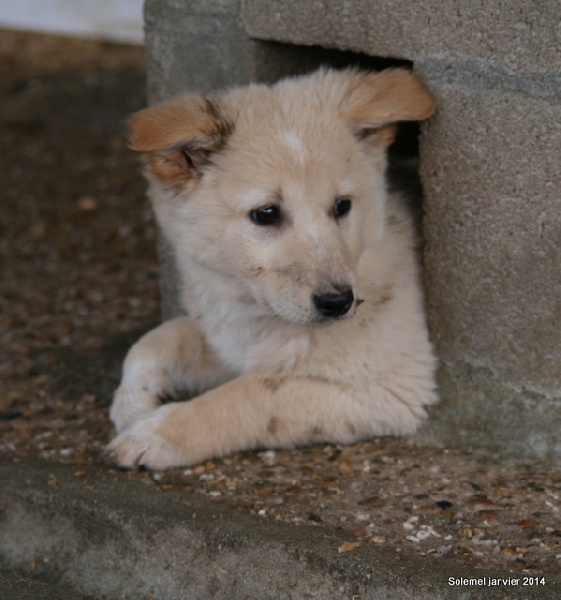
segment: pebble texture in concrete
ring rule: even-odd
[[[75,469],[30,460],[16,464],[0,460],[0,570],[18,569],[25,576],[65,585],[80,593],[108,600],[150,598],[154,600],[267,600],[325,599],[332,598],[368,600],[425,598],[429,600],[462,599],[546,599],[559,597],[559,583],[548,577],[547,585],[534,588],[514,585],[450,585],[450,579],[512,578],[518,575],[477,570],[431,557],[405,557],[383,548],[363,544],[345,552],[339,551],[348,538],[340,532],[321,527],[291,526],[232,511],[198,496],[170,492],[166,493],[114,471],[93,470],[75,475]],[[17,600],[34,600],[33,596],[22,595]]]

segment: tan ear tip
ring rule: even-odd
[[[415,88],[411,91],[417,98],[419,106],[419,120],[425,119],[431,116],[437,108],[437,102],[424,82],[419,76],[413,73],[409,73]]]
[[[417,121],[423,120],[431,116],[436,109],[437,105],[436,101],[424,82],[419,75],[407,68],[399,67],[382,70],[378,72],[362,75],[362,81],[374,91],[373,105],[378,104],[388,121],[394,120]]]
[[[130,115],[126,121],[126,125],[128,132],[128,146],[132,151],[143,152],[153,150],[150,138],[150,125],[148,117],[149,116],[148,109],[143,109]]]
[[[146,148],[142,147],[142,145],[138,143],[138,141],[134,133],[129,133],[127,141],[127,147],[131,150],[137,152],[141,152],[146,151]]]
[[[427,88],[424,88],[425,98],[425,107],[424,111],[420,111],[422,115],[419,120],[423,120],[429,118],[436,110],[437,106],[437,102]]]
[[[415,98],[418,104],[419,112],[424,114],[423,119],[431,115],[436,108],[437,103],[424,81],[419,75],[408,69],[402,68],[390,69],[387,72],[393,83],[398,85],[402,88],[404,92]]]
[[[141,149],[138,145],[135,136],[134,132],[129,130],[128,132],[127,139],[127,146],[130,150],[135,151],[141,151]]]
[[[128,148],[134,151],[140,150],[137,143],[137,113],[133,113],[126,118],[125,123],[127,140],[127,144]]]

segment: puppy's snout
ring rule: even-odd
[[[318,312],[323,316],[329,318],[335,318],[345,315],[352,307],[354,300],[354,295],[351,288],[347,288],[337,293],[327,293],[315,295],[313,297],[313,302]]]

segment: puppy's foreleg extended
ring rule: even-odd
[[[174,397],[176,390],[182,389],[199,391],[219,384],[231,377],[219,365],[201,333],[197,329],[193,321],[187,317],[179,317],[165,323],[143,336],[130,350],[124,362],[122,381],[114,396],[110,417],[119,433],[138,419],[144,417],[156,408],[164,397]]]
[[[387,397],[386,390],[377,386],[367,392],[358,393],[344,386],[317,379],[269,374],[253,373],[231,381],[191,401],[168,404],[157,409],[145,418],[139,420],[113,440],[109,448],[121,466],[141,465],[157,469],[196,463],[243,449],[266,447],[291,447],[302,444],[322,441],[348,443],[375,434],[412,433],[424,415],[423,406],[401,403]],[[388,410],[388,401],[393,407]]]

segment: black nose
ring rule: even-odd
[[[352,289],[347,289],[340,293],[327,293],[313,296],[313,301],[316,308],[321,315],[326,317],[333,318],[341,316],[347,313],[353,304],[354,300],[354,295]]]

